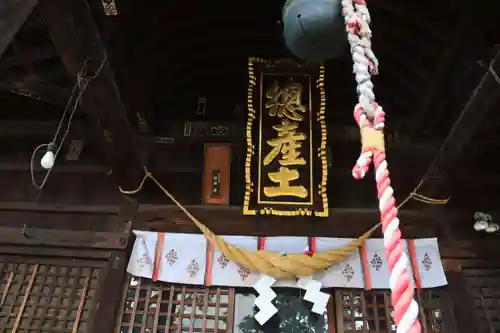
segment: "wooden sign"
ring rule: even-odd
[[[230,176],[231,150],[230,144],[216,143],[214,144],[205,144],[204,165],[203,188],[203,202],[206,204],[229,204]]]
[[[246,132],[247,140],[247,154],[245,166],[245,176],[246,184],[243,214],[248,215],[275,215],[288,216],[305,215],[328,216],[328,207],[326,190],[327,174],[325,109],[326,101],[323,85],[323,68],[309,69],[289,60],[268,61],[252,57],[249,61],[248,117]]]

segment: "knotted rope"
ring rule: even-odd
[[[363,178],[373,160],[375,168],[375,174],[384,241],[385,255],[390,274],[390,280],[391,298],[394,309],[394,316],[398,333],[421,333],[421,327],[418,317],[419,310],[418,304],[414,299],[414,292],[408,267],[409,261],[407,256],[404,252],[401,234],[399,227],[398,211],[393,194],[386,158],[383,131],[385,114],[381,107],[376,103],[371,76],[378,73],[378,62],[371,48],[370,16],[364,0],[342,0],[343,13],[345,20],[348,39],[350,44],[353,62],[353,70],[357,84],[358,102],[354,109],[354,117],[360,129],[362,142],[362,148],[361,153],[352,171],[354,178],[359,179]]]
[[[245,267],[256,272],[260,272],[278,279],[290,279],[298,277],[310,276],[317,271],[323,270],[335,263],[342,262],[354,253],[363,243],[380,226],[380,222],[358,238],[353,240],[343,247],[323,252],[316,252],[311,255],[301,254],[288,254],[284,255],[269,251],[251,251],[237,247],[225,242],[223,238],[215,234],[206,226],[189,212],[152,174],[146,169],[145,175],[138,188],[132,191],[127,191],[120,188],[120,192],[127,195],[137,194],[143,188],[145,181],[149,178],[161,189],[163,193],[181,209],[200,230],[211,244],[229,260],[236,262]]]
[[[250,251],[236,247],[230,244],[225,242],[223,238],[215,234],[206,226],[189,212],[145,167],[145,172],[144,176],[137,189],[133,190],[125,190],[120,187],[119,189],[122,194],[129,195],[133,195],[138,193],[142,190],[147,179],[151,179],[160,189],[179,209],[183,211],[198,228],[212,245],[228,259],[234,261],[243,266],[255,272],[260,272],[278,279],[288,279],[299,277],[309,276],[313,273],[325,269],[334,263],[340,263],[353,254],[361,247],[364,241],[368,238],[380,227],[381,223],[378,223],[358,238],[353,240],[343,247],[323,252],[315,252],[311,255],[307,254],[289,254],[285,255],[268,251]],[[411,198],[429,204],[445,204],[448,200],[437,200],[423,196],[417,193],[421,183],[401,202],[398,208],[407,203]]]

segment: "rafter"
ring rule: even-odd
[[[2,125],[0,128],[0,137],[9,137],[14,140],[20,137],[51,137],[56,130],[60,120],[7,120],[2,120]],[[88,131],[89,123],[81,120],[73,120],[71,127],[71,134],[80,138],[88,138]]]
[[[414,115],[409,123],[411,126],[411,136],[416,136],[425,126],[425,120],[429,118],[431,112],[432,113],[436,114],[443,110],[444,104],[438,102],[436,110],[436,100],[443,89],[441,87],[444,83],[445,79],[454,65],[454,60],[458,55],[460,49],[464,43],[464,32],[470,29],[471,23],[470,25],[471,16],[469,12],[465,12],[457,22],[451,40],[443,53],[440,61],[435,67],[436,70],[432,72],[427,81],[428,83],[418,108]]]
[[[127,188],[135,188],[142,178],[143,171],[134,134],[128,121],[114,77],[109,64],[106,60],[106,51],[88,5],[84,0],[44,0],[39,2],[39,11],[45,24],[46,25],[70,77],[75,78],[85,62],[96,71],[104,60],[102,69],[95,79],[90,83],[82,99],[82,107],[84,111],[99,121],[103,128],[112,135],[113,147],[111,161],[113,172],[121,186]]]
[[[456,174],[457,168],[460,164],[460,159],[464,149],[474,134],[479,128],[486,115],[493,109],[493,105],[499,101],[500,97],[500,92],[498,78],[495,73],[500,72],[500,51],[493,60],[489,69],[484,75],[461,112],[459,117],[452,128],[434,159],[424,175],[422,184],[418,192],[423,195],[433,198],[441,198],[449,196],[454,189]],[[455,232],[447,219],[443,217],[444,211],[440,205],[435,208],[430,208],[435,214],[436,218],[448,241],[455,241]],[[471,210],[475,207],[467,207]]]
[[[65,107],[67,102],[70,95],[70,90],[66,88],[57,86],[47,83],[25,82],[0,82],[0,89],[19,95],[34,99],[39,100],[62,107]]]
[[[0,57],[5,50],[26,20],[36,3],[36,0],[3,0],[0,9]]]
[[[19,66],[57,57],[57,53],[55,51],[52,47],[46,47],[44,48],[38,48],[12,53],[3,57],[0,63],[0,69],[4,70],[12,67]]]
[[[499,82],[497,82],[494,75],[491,71],[496,72],[500,72],[500,54],[499,52],[493,60],[489,69],[483,76],[479,84],[464,107],[453,127],[444,141],[434,160],[424,176],[426,183],[423,184],[422,189],[427,196],[441,196],[451,193],[445,189],[451,185],[446,179],[450,176],[450,171],[455,169],[464,149],[469,142],[471,138],[479,128],[482,122],[488,113],[493,110],[494,103],[498,103],[500,96]]]
[[[379,0],[371,3],[370,6],[373,6],[375,11],[379,9],[388,13],[392,14],[396,17],[403,21],[410,31],[410,33],[404,35],[408,36],[414,32],[410,30],[410,24],[423,32],[435,42],[440,42],[447,39],[445,34],[441,34],[436,24],[435,24],[421,15],[416,15],[414,11],[408,8],[404,5],[402,3],[388,0]]]
[[[242,144],[245,137],[244,123],[238,120],[226,121],[211,120],[203,121],[186,121],[175,118],[172,123],[163,131],[156,133],[156,137],[140,136],[141,139],[149,138],[151,142],[156,142],[160,145],[166,141],[171,142],[168,146],[178,146],[195,144],[200,145],[208,141],[229,142],[236,144]],[[21,137],[28,137],[49,136],[54,133],[58,125],[59,120],[28,120],[4,119],[0,128],[0,137],[9,137],[13,139]],[[408,140],[408,137],[397,132],[387,130],[386,137],[386,142],[388,149],[411,151],[411,155],[421,155],[432,156],[436,150],[436,142],[426,141],[419,141],[415,142]],[[328,126],[328,131],[332,133],[329,138],[329,142],[333,144],[359,144],[359,131],[356,126],[336,124]],[[71,125],[71,135],[78,138],[90,139],[89,127],[92,127],[92,122],[80,119],[74,119]]]

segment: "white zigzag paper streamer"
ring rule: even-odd
[[[263,275],[253,286],[259,295],[255,300],[254,305],[258,307],[259,311],[254,317],[259,324],[262,325],[278,312],[277,308],[272,304],[272,300],[277,296],[275,292],[270,287],[277,281],[274,278],[266,275]]]
[[[326,293],[321,292],[322,283],[316,280],[315,280],[310,276],[308,277],[303,277],[299,279],[297,283],[299,287],[306,291],[304,298],[304,300],[308,301],[313,303],[312,312],[322,315],[326,311],[328,302],[330,297],[330,295]]]

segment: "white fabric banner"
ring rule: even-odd
[[[228,260],[208,243],[202,234],[164,233],[160,237],[155,232],[133,231],[137,236],[127,269],[130,274],[151,279],[155,273],[160,281],[186,284],[232,286],[237,287],[252,287],[259,279],[262,274],[252,272],[236,263]],[[370,239],[366,241],[365,246],[343,262],[333,265],[323,272],[314,273],[314,278],[322,283],[323,287],[356,288],[389,289],[389,277],[382,239]],[[431,288],[446,285],[447,283],[439,252],[437,239],[418,239],[413,241],[413,250],[409,251],[408,242],[404,240],[404,250],[409,256],[409,269],[412,273],[411,258],[418,271],[413,272],[420,281],[422,288]],[[308,237],[267,237],[263,243],[265,250],[286,254],[291,253],[303,253],[308,251]],[[257,251],[259,241],[257,237],[247,236],[223,236],[226,241],[232,245],[252,251]],[[353,239],[317,237],[316,242],[316,250],[322,252],[344,246]],[[296,281],[277,281],[272,287],[298,287]],[[161,262],[155,263],[156,257]],[[359,255],[362,250],[364,255]],[[159,244],[163,238],[163,244]]]
[[[206,238],[200,234],[179,234],[169,233],[165,234],[163,248],[161,254],[161,263],[159,267],[158,280],[178,283],[203,285],[206,268],[207,244]]]
[[[212,264],[212,271],[211,284],[225,286],[238,286],[251,287],[258,281],[261,275],[260,273],[253,272],[237,263],[230,261],[221,253],[215,249]],[[243,249],[252,251],[256,251],[258,246],[258,237],[234,236],[223,236],[224,240],[228,243]]]
[[[127,268],[127,272],[137,277],[152,278],[154,268],[155,252],[157,237],[157,233],[141,231],[133,231],[136,236],[131,256]]]
[[[439,287],[440,286],[447,285],[447,282],[443,266],[439,252],[439,250],[437,238],[432,238],[430,239],[417,239],[414,241],[415,245],[416,258],[422,287],[427,288]]]
[[[314,274],[314,278],[326,286],[332,286],[334,285],[338,287],[349,288],[364,288],[363,270],[360,257],[359,251],[355,251],[357,252],[344,261],[333,265],[323,272],[318,272]],[[348,244],[352,239],[331,238],[317,237],[316,240],[317,251],[322,252],[342,247]]]
[[[385,258],[384,251],[384,247],[383,240],[379,239],[369,239],[365,241],[366,251],[366,256],[369,274],[370,276],[371,286],[373,289],[386,288],[388,287],[389,277],[389,273],[387,264]]]

